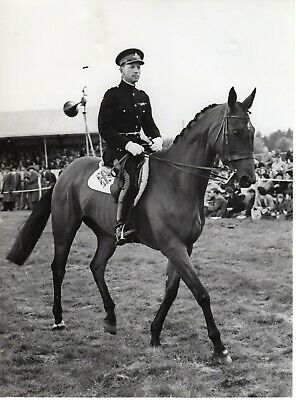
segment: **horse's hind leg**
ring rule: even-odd
[[[52,329],[61,329],[65,327],[62,316],[61,291],[62,284],[65,274],[65,269],[67,260],[72,243],[76,233],[82,221],[76,216],[69,214],[61,207],[57,213],[53,213],[52,220],[54,240],[54,258],[51,267],[53,276],[54,296],[53,313],[55,322]]]
[[[160,346],[160,334],[162,330],[163,324],[167,314],[177,295],[180,281],[180,277],[179,276],[174,269],[172,264],[169,260],[168,264],[167,269],[166,275],[167,274],[166,286],[164,298],[160,307],[151,325],[151,339],[150,346]]]
[[[51,265],[52,272],[53,276],[54,296],[53,312],[55,323],[54,321],[53,329],[61,329],[65,327],[62,317],[61,292],[62,283],[64,278],[65,272],[65,268],[70,248],[70,246],[60,245],[55,245],[55,253],[53,261]]]
[[[94,257],[90,265],[91,270],[93,274],[94,278],[103,300],[105,310],[107,315],[104,320],[104,327],[105,331],[111,334],[116,334],[116,318],[114,310],[115,308],[115,304],[112,299],[110,295],[109,291],[104,278],[106,266],[108,261],[113,254],[116,248],[115,242],[113,237],[105,236],[99,236],[98,239],[98,246]]]

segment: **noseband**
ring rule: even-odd
[[[228,128],[229,122],[228,124],[229,119],[244,119],[250,121],[249,117],[239,116],[232,116],[228,114],[228,110],[227,109],[225,114],[226,115],[224,115],[217,135],[214,142],[214,146],[216,144],[219,137],[222,132],[223,142],[224,146],[225,144],[225,157],[223,161],[227,164],[233,161],[235,161],[245,159],[252,159],[253,157],[253,153],[248,154],[250,155],[243,156],[232,154],[230,153],[229,136],[229,126]]]

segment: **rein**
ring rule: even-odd
[[[181,171],[192,175],[204,177],[205,179],[205,176],[195,172],[196,169],[197,170],[201,170],[210,171],[213,178],[218,178],[224,180],[225,180],[229,179],[218,174],[215,170],[218,171],[222,169],[218,167],[211,167],[199,166],[177,162],[169,160],[163,159],[154,155],[153,154],[152,158],[162,162],[164,162],[172,166]],[[183,168],[190,168],[194,170],[194,171],[189,171]],[[151,157],[151,154],[147,156]]]
[[[188,164],[186,164],[174,161],[163,159],[154,155],[153,154],[153,158],[159,161],[164,162],[172,166],[181,171],[192,175],[206,177],[195,172],[195,170],[204,170],[212,172],[210,178],[215,179],[219,179],[227,181],[230,179],[220,175],[214,171],[219,171],[222,169],[218,167],[211,167],[199,166]],[[229,149],[229,144],[228,133],[229,135],[228,126],[228,120],[234,118],[245,119],[249,120],[249,117],[238,116],[234,116],[228,115],[227,110],[224,116],[217,135],[214,142],[215,145],[222,131],[223,132],[224,142],[226,147],[228,151],[226,160],[229,162],[237,160],[246,159],[250,156],[239,157],[231,156]],[[183,168],[190,168],[194,171],[189,171]]]

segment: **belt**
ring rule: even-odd
[[[117,134],[122,135],[127,135],[125,136],[131,135],[135,136],[140,135],[140,132],[124,132],[122,133],[120,132]]]

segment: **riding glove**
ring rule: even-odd
[[[152,140],[153,143],[150,146],[151,150],[156,152],[162,150],[163,143],[163,139],[161,137],[157,137]]]
[[[140,145],[131,141],[130,141],[126,144],[125,149],[129,152],[134,156],[139,155],[144,152],[144,150],[143,146]]]

